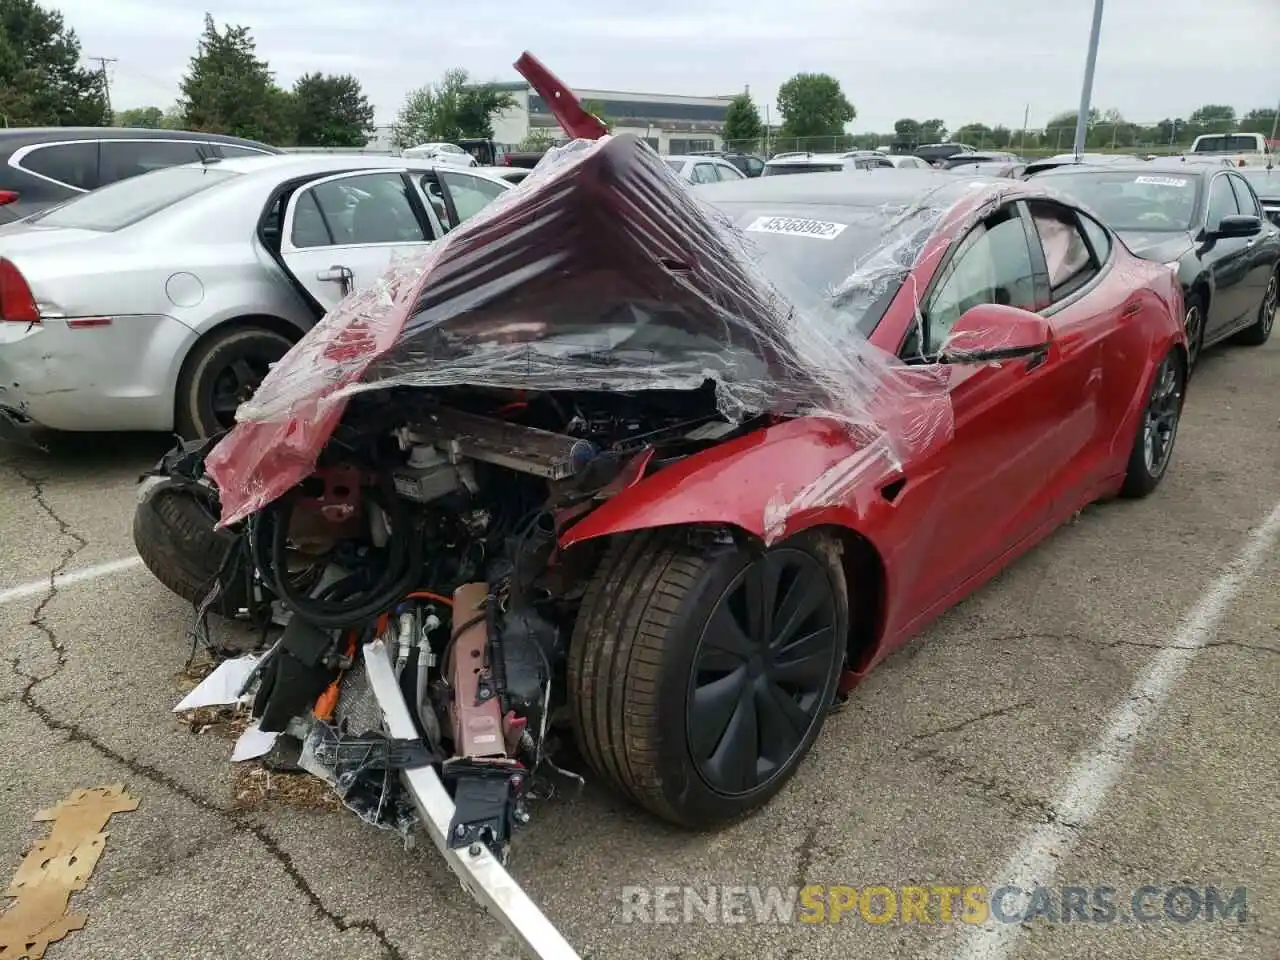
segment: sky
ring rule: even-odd
[[[392,122],[408,90],[436,80],[449,67],[462,66],[477,80],[519,80],[511,65],[527,48],[572,88],[725,96],[749,88],[758,106],[776,118],[774,97],[780,83],[799,71],[833,74],[858,112],[852,131],[885,132],[900,117],[941,118],[953,129],[969,121],[1020,128],[1027,110],[1032,129],[1079,103],[1092,11],[1090,0],[741,0],[545,0],[533,3],[487,0],[430,4],[415,0],[165,0],[45,0],[77,31],[85,57],[115,57],[109,68],[114,108],[173,104],[208,10],[218,22],[250,26],[259,50],[285,87],[305,72],[352,73],[360,80],[381,124]],[[1280,104],[1280,0],[1106,0],[1092,104],[1103,110],[1115,108],[1131,121],[1152,123],[1169,116],[1186,116],[1203,103],[1227,103],[1243,110]]]

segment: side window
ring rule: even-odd
[[[1264,214],[1249,184],[1239,177],[1233,175],[1228,177],[1234,189],[1239,210],[1243,214],[1255,216],[1265,220]]]
[[[297,201],[290,238],[295,247],[389,243],[424,242],[427,238],[410,201],[406,184],[398,173],[377,173],[352,176],[319,184],[302,192]]]
[[[719,181],[733,181],[743,178],[743,174],[734,166],[727,163],[714,165]]]
[[[970,308],[983,303],[1010,305],[1033,311],[1036,307],[1034,271],[1026,230],[1015,208],[1007,208],[974,229],[959,242],[932,295],[925,315],[927,336],[926,355],[936,356],[959,318]]]
[[[1072,294],[1090,281],[1099,271],[1073,211],[1068,208],[1046,201],[1032,201],[1028,204],[1044,254],[1051,292],[1052,301],[1056,302]]]
[[[1208,202],[1207,224],[1211,229],[1217,226],[1224,217],[1236,215],[1240,212],[1236,199],[1227,175],[1223,174],[1215,177],[1211,184]]]
[[[749,157],[746,161],[747,171],[748,175],[753,177],[758,176],[763,172],[764,166],[764,162],[754,157]]]
[[[1104,227],[1087,215],[1079,214],[1079,220],[1092,247],[1099,264],[1104,264],[1110,259],[1111,245],[1111,240],[1110,236]]]
[[[37,147],[21,158],[19,165],[23,169],[66,185],[85,190],[92,190],[98,186],[98,141],[80,142]]]
[[[166,167],[199,161],[202,157],[197,144],[162,140],[130,141],[117,141],[105,140],[100,143],[100,185],[104,185]]]
[[[270,155],[267,152],[250,148],[221,143],[217,143],[216,148],[222,156],[229,159],[233,158],[250,157],[258,157]]]
[[[715,165],[703,162],[699,162],[694,165],[692,178],[692,182],[696,184],[716,183],[718,179],[715,169]]]
[[[487,206],[505,191],[503,187],[491,181],[461,173],[455,173],[445,170],[438,170],[437,175],[448,191],[460,222],[468,220]]]

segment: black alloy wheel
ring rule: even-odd
[[[178,384],[175,415],[178,432],[187,440],[213,436],[234,426],[237,408],[254,394],[273,364],[281,360],[291,348],[294,340],[277,331],[256,326],[234,326],[213,333],[195,347],[186,361]]]
[[[1183,403],[1183,385],[1182,366],[1176,354],[1172,352],[1166,356],[1157,372],[1154,385],[1144,417],[1142,432],[1143,458],[1147,473],[1154,479],[1162,476],[1171,458]]]
[[[1259,316],[1259,322],[1263,339],[1268,338],[1273,329],[1277,311],[1280,306],[1280,266],[1271,276],[1265,292]]]
[[[725,797],[739,797],[763,789],[781,772],[789,768],[827,707],[834,673],[839,670],[844,637],[840,635],[838,605],[823,565],[809,552],[786,548],[768,551],[746,566],[723,592],[710,615],[695,650],[688,691],[686,723],[693,766],[709,788]]]
[[[285,350],[278,351],[278,355],[269,356],[260,348],[247,351],[231,360],[211,378],[209,401],[216,421],[221,428],[230,429],[235,424],[235,414],[240,405],[250,399],[268,372],[272,363],[277,362],[283,355]]]

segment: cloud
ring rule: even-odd
[[[1013,7],[995,0],[652,0],[645,2],[554,0],[532,4],[474,0],[461,4],[426,5],[408,0],[365,0],[361,4],[319,0],[230,1],[212,10],[218,22],[248,25],[282,84],[310,71],[351,72],[360,78],[381,122],[391,121],[408,90],[434,80],[448,67],[461,66],[480,79],[518,80],[510,64],[528,48],[574,87],[700,95],[732,93],[749,86],[759,105],[770,107],[779,83],[800,70],[835,74],[859,112],[855,130],[888,130],[897,117],[941,117],[954,127],[969,121],[1020,127],[1027,107],[1033,127],[1078,103],[1091,12],[1086,2],[1027,0]],[[1203,103],[1231,103],[1239,110],[1276,104],[1280,71],[1280,3],[1275,0],[1113,0],[1105,10],[1093,103],[1146,123],[1189,113]],[[161,6],[147,0],[53,0],[80,36],[86,55],[115,57],[112,92],[117,107],[172,103],[195,47],[209,0],[173,0]]]

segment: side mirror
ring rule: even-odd
[[[1239,238],[1255,236],[1261,232],[1262,222],[1259,217],[1248,215],[1233,215],[1222,218],[1217,227],[1208,232],[1207,239]]]
[[[1046,352],[1052,340],[1052,331],[1049,322],[1042,316],[1009,306],[996,304],[980,304],[967,310],[957,321],[942,347],[941,360],[946,363],[984,363],[1032,356]]]

